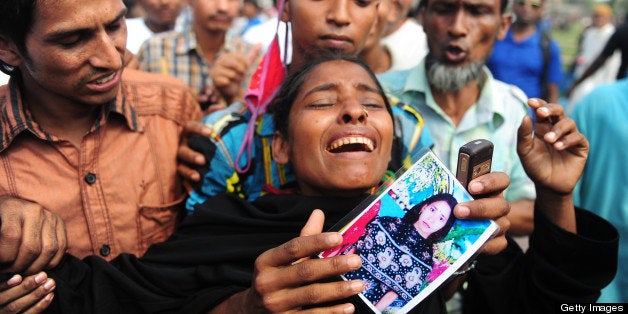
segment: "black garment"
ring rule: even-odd
[[[363,197],[348,199],[324,197],[305,197],[297,195],[270,195],[261,197],[250,205],[236,196],[219,195],[196,207],[194,214],[186,218],[168,241],[153,245],[141,259],[129,255],[121,255],[109,264],[95,255],[81,260],[67,255],[60,265],[48,274],[58,282],[50,312],[69,313],[202,313],[212,308],[230,296],[249,287],[251,282],[254,260],[263,252],[297,236],[313,209],[320,208],[326,213],[326,228],[330,227],[361,201]],[[535,236],[542,240],[531,242],[538,249],[532,249],[524,256],[516,246],[496,256],[483,256],[477,267],[487,266],[496,275],[471,281],[472,285],[478,285],[477,295],[488,290],[489,296],[478,299],[478,306],[495,308],[497,313],[525,313],[528,308],[515,303],[508,306],[502,303],[507,299],[531,301],[551,309],[555,303],[574,301],[589,302],[599,297],[599,290],[611,280],[616,270],[618,237],[615,228],[594,214],[585,215],[578,211],[579,231],[591,239],[569,234],[541,221],[535,228]],[[444,301],[439,293],[434,293],[417,307],[416,313],[445,313]],[[499,288],[491,286],[493,282],[504,282]],[[357,300],[358,313],[365,313]],[[555,248],[556,243],[565,246],[565,250]],[[572,258],[566,258],[564,251],[568,251]],[[565,268],[575,261],[576,267]],[[545,282],[536,282],[541,277]],[[502,311],[504,305],[509,311]]]
[[[560,303],[593,303],[599,298],[601,289],[610,283],[615,276],[617,268],[618,244],[619,236],[617,230],[608,222],[588,211],[576,209],[578,235],[570,233],[553,225],[537,210],[534,215],[534,232],[530,238],[530,247],[525,256],[515,242],[510,238],[508,248],[496,256],[479,255],[476,268],[468,280],[468,288],[463,294],[463,312],[471,314],[478,313],[494,314],[511,313],[560,313]]]
[[[616,78],[618,80],[623,78],[626,76],[628,69],[628,22],[624,23],[618,27],[615,32],[609,39],[606,44],[601,53],[602,55],[611,56],[618,48],[621,52],[621,62]]]

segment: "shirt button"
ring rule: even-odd
[[[109,255],[110,255],[111,251],[110,247],[106,244],[104,244],[100,249],[100,254],[105,257]]]
[[[93,173],[88,173],[84,178],[86,182],[90,185],[94,184],[96,181],[97,176]]]

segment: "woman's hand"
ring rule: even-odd
[[[535,184],[537,195],[536,206],[551,222],[569,232],[576,233],[576,221],[572,193],[583,171],[589,151],[589,144],[584,135],[579,132],[574,121],[566,116],[562,107],[557,104],[548,104],[544,101],[539,99],[532,99],[527,102],[535,111],[536,119],[533,124],[531,117],[525,117],[518,131],[518,143],[517,150],[522,162],[524,169],[530,178]]]
[[[535,123],[528,115],[523,121],[518,132],[518,152],[525,170],[532,181],[536,184],[537,188],[548,192],[560,194],[568,194],[572,192],[584,169],[589,149],[588,141],[578,130],[574,121],[566,116],[562,106],[558,104],[548,103],[539,99],[530,99],[527,104],[535,111],[536,119]]]
[[[315,210],[303,229],[300,236],[265,252],[258,257],[255,263],[255,269],[251,288],[233,296],[215,308],[211,313],[258,313],[263,312],[278,313],[297,312],[301,311],[312,313],[353,313],[355,309],[353,305],[349,303],[317,307],[311,307],[322,303],[335,301],[344,299],[363,291],[364,285],[362,280],[322,282],[318,281],[343,274],[359,268],[362,260],[356,255],[342,255],[334,257],[321,259],[312,259],[308,257],[342,244],[342,236],[336,232],[321,233],[324,220],[324,216],[321,210]],[[303,306],[309,306],[308,310],[303,310]]]
[[[30,314],[43,312],[50,304],[54,296],[54,290],[56,286],[54,280],[48,278],[46,272],[41,272],[24,278],[19,275],[15,275],[7,281],[0,284],[0,314],[9,313],[21,313]]]
[[[485,243],[481,252],[487,254],[493,255],[498,253],[505,249],[507,245],[505,235],[510,227],[510,222],[506,216],[510,210],[510,204],[503,196],[503,191],[509,186],[509,176],[502,172],[491,172],[475,179],[470,182],[468,188],[469,192],[477,198],[476,200],[458,204],[454,209],[455,216],[460,219],[493,219],[499,226],[499,232],[495,237]]]

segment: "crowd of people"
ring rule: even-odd
[[[576,81],[564,94],[572,98],[569,105],[559,104],[563,72],[560,48],[542,22],[545,0],[516,0],[510,10],[508,1],[382,0],[352,1],[155,0],[37,1],[4,0],[0,5],[0,67],[6,78],[0,89],[0,313],[132,313],[136,312],[227,313],[284,312],[311,309],[334,314],[366,311],[357,293],[389,305],[400,296],[386,289],[375,290],[361,281],[359,250],[376,250],[360,246],[326,259],[309,258],[342,243],[342,236],[328,230],[399,171],[412,165],[427,147],[450,169],[456,165],[458,148],[472,139],[484,138],[494,142],[492,172],[473,180],[467,188],[476,199],[466,202],[447,201],[442,229],[449,231],[451,219],[493,219],[500,231],[484,245],[473,264],[417,305],[421,313],[452,313],[452,306],[462,313],[558,313],[560,303],[628,301],[628,200],[622,190],[628,176],[623,163],[628,157],[620,147],[628,138],[621,119],[628,116],[626,70],[626,24],[614,28],[612,7],[601,3],[592,8],[593,24],[583,32],[575,70]],[[410,250],[429,264],[433,252],[428,245]],[[433,238],[411,227],[423,205],[403,236]],[[512,237],[530,239],[523,250]]]

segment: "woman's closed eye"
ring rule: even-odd
[[[321,109],[328,108],[334,106],[337,102],[337,100],[333,99],[320,99],[322,100],[317,100],[312,102],[307,105],[307,108],[317,109]]]
[[[366,102],[362,104],[366,109],[384,109],[385,107],[386,106],[382,103],[376,102]]]

